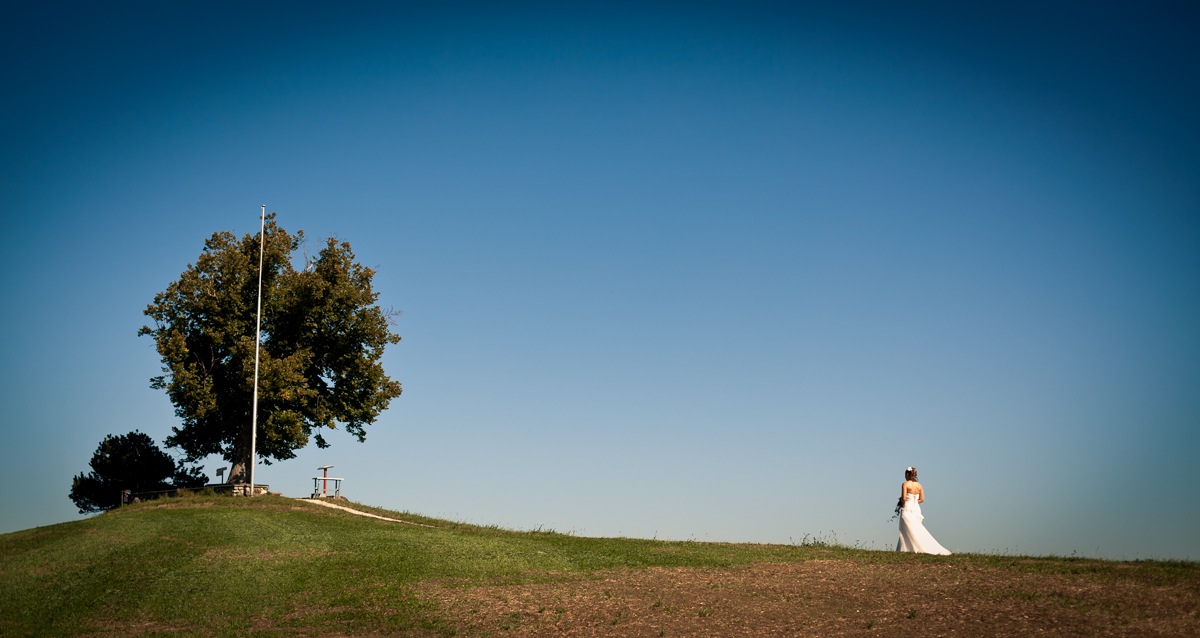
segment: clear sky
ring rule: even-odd
[[[141,430],[161,443],[177,420],[165,395],[148,387],[160,364],[150,339],[136,337],[147,304],[196,259],[212,231],[256,232],[262,202],[286,229],[349,240],[361,262],[376,269],[381,304],[402,311],[384,366],[405,388],[360,444],[340,431],[289,461],[258,469],[259,480],[292,497],[308,493],[316,466],[333,463],[349,497],[364,503],[476,523],[590,535],[785,543],[816,535],[875,548],[894,548],[897,525],[889,520],[906,465],[920,468],[928,529],[952,551],[1200,559],[1200,64],[1199,13],[1191,3],[1008,3],[985,10],[956,3],[821,3],[822,9],[751,3],[470,4],[336,7],[334,3],[136,3],[16,4],[0,23],[0,207],[5,231],[3,321],[0,533],[79,518],[66,493],[104,435]]]

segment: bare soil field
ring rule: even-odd
[[[1094,569],[1085,561],[1072,573],[1046,572],[1016,564],[995,567],[983,561],[902,560],[877,562],[830,559],[791,563],[756,564],[726,568],[659,568],[610,570],[595,578],[523,585],[480,586],[445,580],[423,583],[418,596],[437,607],[462,636],[566,637],[859,636],[1200,636],[1200,585],[1195,577],[1159,577],[1155,571],[1117,563]]]

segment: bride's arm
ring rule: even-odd
[[[925,499],[924,496],[923,486],[919,486],[917,491],[918,495],[918,504],[919,504],[923,503]]]

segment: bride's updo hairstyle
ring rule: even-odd
[[[917,471],[915,467],[911,467],[906,468],[905,475],[905,481],[917,481]]]

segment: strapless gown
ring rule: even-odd
[[[908,494],[900,516],[899,535],[897,550],[901,552],[920,553],[943,555],[950,555],[951,552],[938,543],[931,533],[927,531],[923,524],[923,516],[916,494]]]

